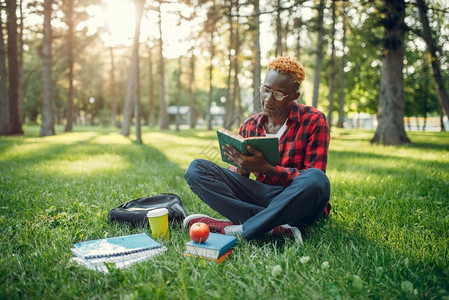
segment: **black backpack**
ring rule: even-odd
[[[158,208],[168,208],[168,218],[170,223],[177,222],[182,222],[187,215],[187,213],[179,196],[169,193],[160,195],[132,200],[111,210],[108,214],[108,219],[112,222],[116,221],[122,223],[130,225],[134,227],[142,227],[148,225],[147,212],[150,210]]]

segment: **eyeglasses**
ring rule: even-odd
[[[297,88],[291,91],[286,94],[281,93],[283,92],[273,90],[269,88],[262,84],[260,87],[260,91],[263,96],[265,97],[272,93],[273,97],[278,101],[281,101],[285,99],[288,95],[297,90]]]

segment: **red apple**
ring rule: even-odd
[[[189,233],[191,239],[195,242],[199,243],[203,243],[208,239],[210,231],[209,227],[206,223],[198,222],[193,224],[190,228]]]

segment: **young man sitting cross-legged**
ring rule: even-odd
[[[221,220],[198,214],[188,216],[184,221],[184,227],[188,229],[194,223],[203,222],[209,225],[211,231],[231,235],[240,235],[249,240],[268,232],[275,234],[285,234],[302,245],[303,241],[300,229],[313,224],[321,217],[329,214],[330,183],[325,173],[327,164],[329,140],[329,128],[324,114],[313,107],[298,104],[294,101],[301,95],[298,90],[305,76],[304,69],[299,63],[288,57],[278,57],[269,63],[264,83],[260,88],[261,112],[245,120],[238,132],[244,137],[257,136],[276,136],[279,140],[280,165],[272,165],[267,162],[261,152],[248,146],[248,150],[253,156],[244,156],[229,144],[223,147],[228,158],[240,167],[223,168],[210,161],[199,159],[193,161],[186,171],[185,178],[193,191],[204,202],[229,220]],[[249,178],[250,171],[255,175],[256,181]]]

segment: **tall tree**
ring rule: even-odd
[[[441,72],[440,62],[440,58],[438,54],[437,55],[439,47],[434,37],[430,28],[429,21],[427,14],[427,8],[426,4],[424,0],[417,0],[417,4],[419,11],[420,18],[422,25],[423,29],[422,36],[423,36],[427,46],[427,48],[431,56],[431,64],[436,84],[440,102],[443,109],[446,113],[446,115],[449,119],[449,98]]]
[[[0,4],[0,135],[5,135],[9,133],[9,107],[7,85],[7,80],[6,59],[6,54],[4,41],[3,30],[2,14],[3,8]]]
[[[283,51],[282,42],[282,33],[283,29],[281,19],[282,9],[281,0],[277,0],[275,9],[276,11],[276,40],[275,55],[276,57],[280,55],[282,55]]]
[[[338,115],[337,128],[343,128],[344,122],[345,110],[344,112],[345,96],[345,91],[344,93],[345,85],[345,72],[344,70],[346,66],[346,52],[345,54],[346,48],[346,20],[347,22],[346,13],[346,3],[343,1],[342,6],[342,49],[341,66],[339,80],[339,98]]]
[[[233,77],[233,72],[235,72],[235,61],[234,57],[236,56],[235,41],[235,32],[233,16],[234,4],[234,0],[229,0],[229,13],[228,17],[229,25],[229,36],[228,57],[229,65],[227,81],[226,100],[225,109],[226,107],[226,112],[225,117],[224,124],[226,128],[230,128],[232,125],[233,116],[235,108],[235,101],[232,82],[235,77]]]
[[[385,0],[383,9],[384,11],[384,20],[383,59],[381,83],[381,88],[378,111],[378,124],[375,135],[370,142],[375,143],[380,143],[384,145],[397,145],[411,142],[405,133],[404,122],[405,103],[404,98],[404,80],[403,75],[404,59],[405,21],[405,10],[406,6],[404,0],[394,0],[396,1]]]
[[[323,47],[323,41],[324,31],[323,22],[324,18],[325,0],[320,0],[318,7],[318,12],[317,27],[318,37],[317,44],[315,68],[314,75],[314,84],[312,104],[313,107],[317,107],[318,103],[319,92],[319,88],[321,76],[323,53],[322,49]]]
[[[148,50],[149,56],[149,62],[148,60],[149,68],[149,80],[148,84],[149,92],[149,109],[148,122],[149,126],[154,126],[155,124],[155,115],[154,86],[154,82],[153,61],[153,46],[150,46]]]
[[[254,9],[253,13],[254,15],[253,24],[254,28],[253,39],[254,45],[253,50],[254,54],[253,71],[253,111],[256,113],[261,111],[260,92],[259,88],[261,84],[261,59],[260,36],[260,5],[259,0],[253,0],[253,5]]]
[[[212,6],[208,9],[207,16],[205,27],[205,31],[209,34],[209,52],[210,56],[209,69],[209,90],[208,94],[207,117],[207,126],[208,130],[212,130],[212,120],[213,118],[211,113],[211,109],[213,97],[213,61],[215,57],[215,49],[214,34],[216,30],[218,18],[217,13],[217,8],[214,1]]]
[[[160,57],[159,61],[158,68],[160,79],[160,87],[159,91],[160,99],[160,125],[161,129],[169,129],[168,115],[167,108],[166,98],[165,83],[165,67],[163,51],[163,42],[162,27],[161,4],[158,7],[158,14],[159,18],[158,22],[159,34],[159,55]]]
[[[140,85],[140,59],[139,50],[140,42],[139,44],[140,37],[141,19],[142,19],[145,0],[134,0],[135,6],[135,30],[134,39],[133,54],[136,58],[135,74],[134,95],[134,113],[135,117],[136,137],[136,143],[142,144],[141,129],[141,103],[140,96],[141,98]]]
[[[177,84],[177,90],[176,105],[177,109],[176,114],[176,131],[179,131],[180,129],[180,102],[182,94],[182,86],[181,82],[182,68],[182,58],[181,55],[178,59],[178,65]]]
[[[114,50],[112,43],[109,45],[110,63],[111,64],[110,69],[110,94],[111,100],[110,98],[111,114],[111,124],[115,126],[117,126],[117,99],[116,88],[115,71]]]
[[[42,46],[42,58],[43,64],[42,68],[43,96],[42,125],[41,125],[40,136],[47,136],[55,134],[54,128],[53,107],[53,103],[52,98],[53,94],[52,79],[52,30],[51,26],[52,12],[52,8],[53,0],[44,0],[44,32]]]
[[[16,0],[6,1],[7,13],[8,45],[8,59],[9,81],[9,133],[7,134],[14,135],[23,134],[21,117],[19,114],[19,76],[18,53],[18,44],[17,18],[16,14],[17,6]]]
[[[335,1],[332,1],[331,8],[332,6],[332,16],[331,41],[331,55],[330,68],[331,66],[329,85],[330,85],[329,90],[329,98],[328,96],[329,102],[328,113],[327,117],[329,128],[331,128],[332,124],[332,115],[334,107],[334,96],[336,76],[335,55],[335,35],[336,27],[335,29],[336,17],[336,5]]]
[[[65,132],[72,132],[73,126],[74,95],[74,88],[73,84],[74,76],[73,74],[74,70],[74,47],[75,43],[74,38],[74,22],[73,18],[74,10],[74,0],[64,0],[63,6],[63,10],[65,15],[65,21],[68,27],[66,39],[66,50],[68,61],[68,80],[69,86],[68,91],[67,100],[66,121]]]
[[[19,23],[18,46],[18,55],[19,77],[19,81],[18,96],[19,102],[18,100],[19,105],[18,110],[20,118],[22,123],[24,122],[23,99],[23,86],[24,76],[23,72],[24,42],[23,36],[24,26],[23,5],[23,1],[19,0],[19,18],[20,22]]]
[[[136,134],[137,142],[141,144],[140,127],[140,117],[139,106],[140,102],[139,73],[139,49],[140,27],[141,20],[143,12],[143,0],[134,0],[136,14],[135,15],[135,31],[133,41],[133,46],[130,70],[128,79],[123,114],[123,121],[121,133],[125,136],[129,136],[132,116],[132,105],[134,102],[134,109],[136,128]]]
[[[196,124],[196,115],[195,94],[195,60],[194,45],[193,45],[190,51],[190,70],[189,89],[189,93],[190,115],[190,128],[195,128]]]
[[[234,61],[234,65],[233,96],[233,101],[234,101],[233,105],[232,114],[231,113],[232,118],[229,124],[233,126],[235,118],[239,117],[241,112],[240,93],[240,85],[239,81],[240,67],[239,61],[240,53],[240,30],[239,23],[240,25],[239,16],[240,11],[239,8],[239,4],[237,0],[236,7],[236,15],[237,19],[235,23],[236,28],[235,29],[234,45],[235,53],[234,58],[233,56]]]

